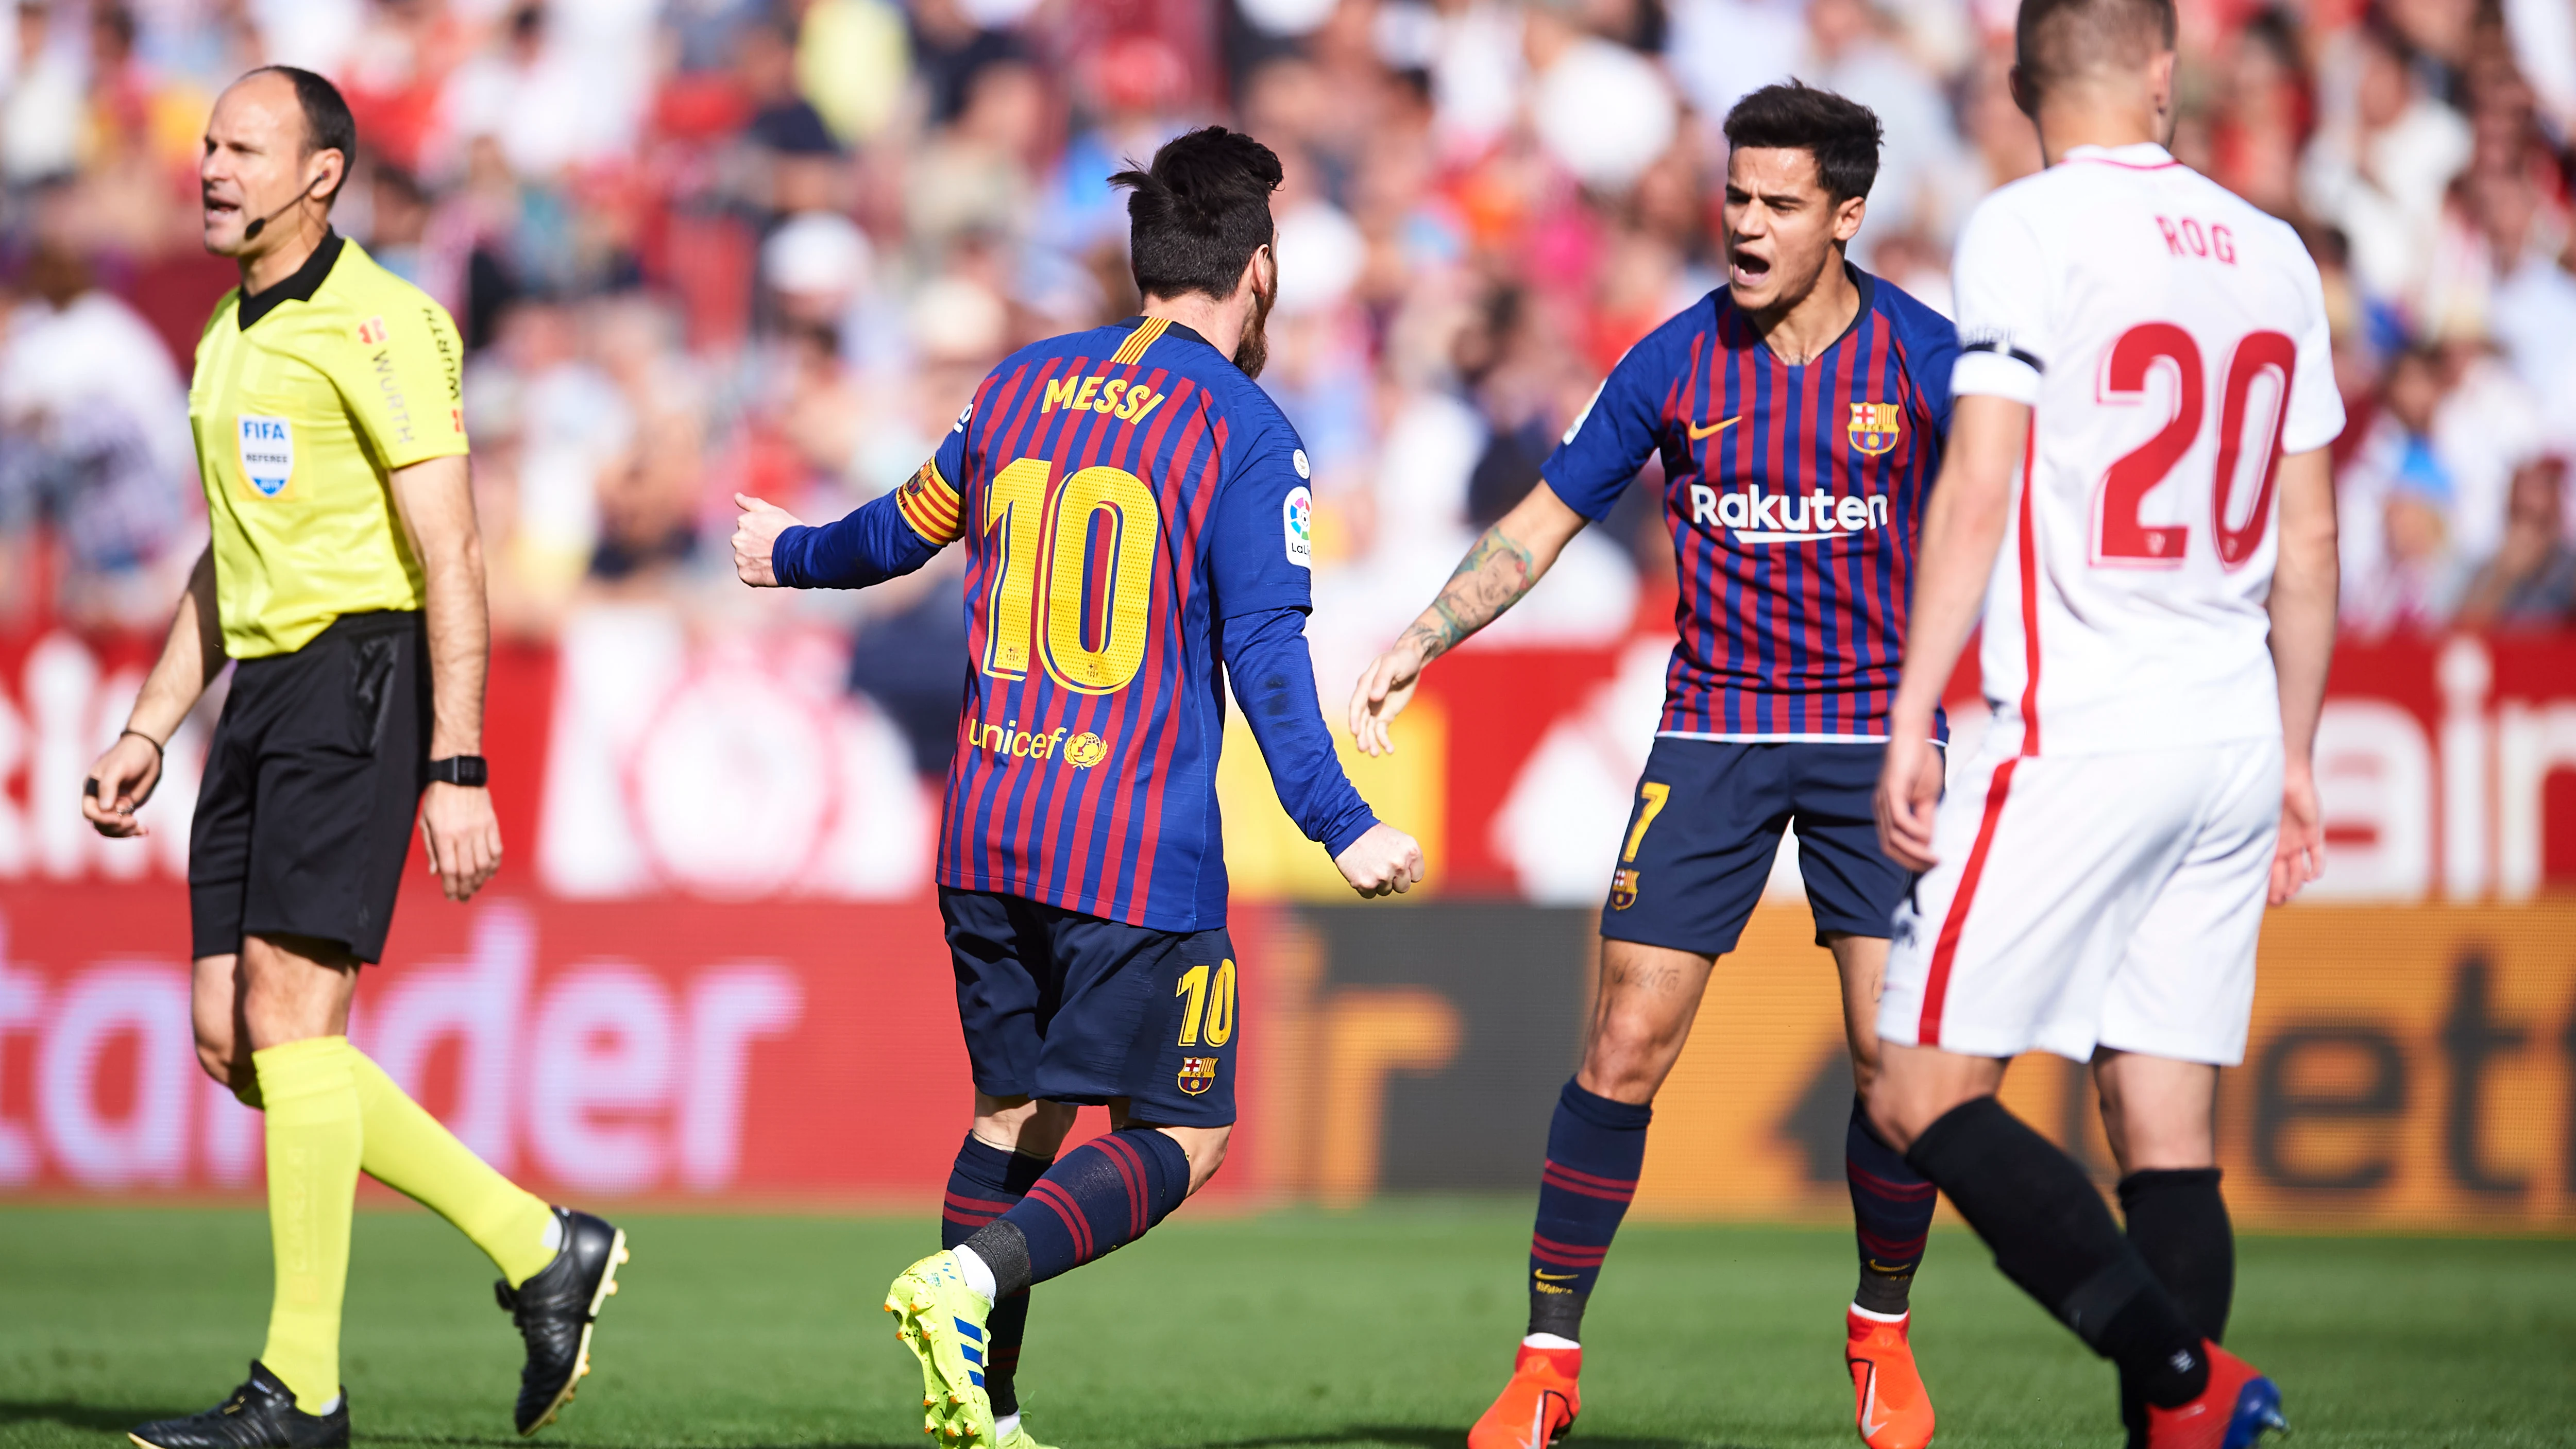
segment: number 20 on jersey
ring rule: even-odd
[[[2095,568],[2170,568],[2182,565],[2190,533],[2189,524],[2149,525],[2140,518],[2143,501],[2190,452],[2206,421],[2206,384],[2202,353],[2190,333],[2172,323],[2156,322],[2134,326],[2116,340],[2106,356],[2101,395],[2105,403],[2135,406],[2147,402],[2147,376],[2158,363],[2169,365],[2175,378],[2171,414],[2156,434],[2110,466],[2094,498],[2091,557]],[[2290,402],[2297,347],[2279,332],[2257,331],[2242,337],[2231,353],[2222,385],[2217,455],[2209,496],[2210,520],[2221,564],[2232,570],[2252,557],[2269,527],[2282,430]],[[2247,415],[2253,388],[2268,373],[2277,377],[2269,424],[2263,435],[2257,491],[2241,522],[2231,522],[2231,502],[2245,449]]]
[[[1132,682],[1142,666],[1151,614],[1150,594],[1161,529],[1155,493],[1136,475],[1108,465],[1077,470],[1050,494],[1054,463],[1046,458],[1022,458],[1000,469],[984,491],[978,527],[993,543],[984,599],[984,643],[978,665],[986,676],[1009,680],[1026,679],[1034,660],[1051,680],[1079,694],[1116,694]]]

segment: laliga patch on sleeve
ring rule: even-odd
[[[1560,446],[1571,445],[1598,402],[1606,386],[1606,380],[1596,387],[1594,393],[1588,398],[1582,408],[1569,424],[1560,439]]]
[[[239,463],[245,479],[261,497],[276,498],[290,483],[294,467],[294,447],[290,423],[284,418],[243,413],[237,418]]]
[[[1312,505],[1310,489],[1299,487],[1288,492],[1283,503],[1283,529],[1286,560],[1297,567],[1312,569]]]

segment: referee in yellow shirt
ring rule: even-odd
[[[349,1443],[349,1408],[337,1361],[354,1192],[360,1170],[438,1211],[492,1257],[528,1352],[514,1418],[522,1435],[550,1422],[587,1370],[592,1324],[625,1255],[624,1235],[599,1218],[544,1204],[480,1161],[346,1040],[358,968],[381,957],[415,818],[447,897],[465,901],[496,871],[501,847],[479,747],[489,630],[461,412],[461,344],[445,310],[332,230],[327,219],[357,141],[350,111],[331,83],[305,70],[272,66],[242,76],[215,103],[200,168],[204,245],[241,269],[200,336],[188,406],[213,532],[123,733],[93,768],[83,810],[103,834],[132,837],[161,773],[163,746],[228,658],[238,665],[212,744],[190,839],[194,1027],[201,1065],[246,1102],[263,1108],[276,1289],[265,1345],[246,1382],[214,1410],[133,1430],[145,1449],[336,1449]]]

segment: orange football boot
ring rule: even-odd
[[[1551,1349],[1523,1345],[1518,1349],[1512,1378],[1492,1406],[1478,1419],[1467,1435],[1468,1449],[1546,1449],[1565,1438],[1580,1411],[1579,1379],[1581,1348]]]
[[[1933,1441],[1935,1413],[1915,1364],[1908,1337],[1910,1313],[1894,1318],[1866,1315],[1856,1307],[1846,1309],[1846,1360],[1855,1392],[1857,1429],[1868,1449],[1923,1449]]]
[[[2277,1386],[2256,1368],[2206,1340],[2201,1347],[2208,1361],[2209,1379],[2203,1394],[2186,1404],[2169,1409],[2148,1405],[2148,1449],[2251,1449],[2266,1431],[2288,1432]]]

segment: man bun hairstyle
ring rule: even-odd
[[[249,74],[276,74],[288,80],[295,90],[305,129],[305,154],[309,156],[327,150],[339,150],[344,160],[342,179],[324,199],[326,206],[335,201],[356,159],[357,129],[353,115],[339,89],[328,79],[312,71],[289,65],[271,65],[258,68]]]
[[[1731,148],[1798,149],[1807,151],[1815,161],[1823,187],[1836,202],[1868,196],[1878,169],[1883,127],[1873,110],[1838,94],[1793,80],[1761,87],[1742,98],[1727,115],[1722,130]]]
[[[1195,292],[1220,301],[1230,297],[1255,251],[1272,242],[1275,232],[1269,200],[1284,178],[1281,163],[1273,150],[1247,135],[1211,125],[1179,136],[1158,149],[1149,168],[1123,170],[1108,179],[1113,186],[1129,188],[1130,264],[1139,289],[1145,296],[1171,298]]]
[[[2016,62],[2025,86],[2033,96],[2098,68],[2132,69],[2144,66],[2153,55],[2176,48],[2177,14],[2174,0],[2021,0],[2015,27]]]

